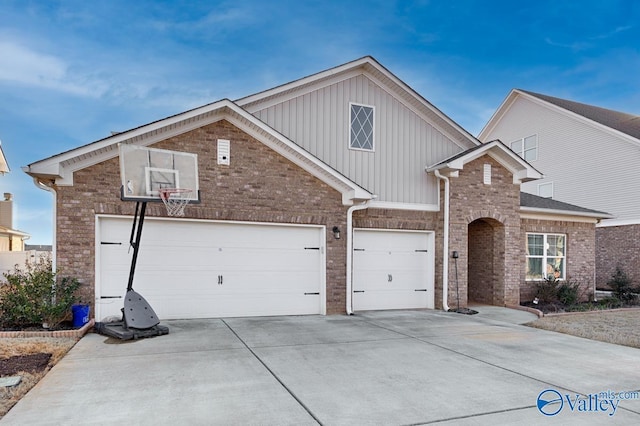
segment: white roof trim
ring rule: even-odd
[[[617,219],[613,218],[611,219],[606,219],[599,223],[598,227],[609,227],[622,226],[639,225],[640,223],[640,218],[630,219]]]
[[[435,212],[439,211],[439,204],[428,204],[406,203],[394,202],[382,201],[378,201],[374,200],[367,204],[368,208],[373,209],[401,210],[416,211],[422,211]]]
[[[597,223],[604,217],[601,215],[597,215],[593,213],[578,212],[558,210],[526,207],[520,207],[520,218],[523,219],[549,220],[552,221],[554,220],[576,222]]]
[[[130,130],[31,164],[22,169],[32,177],[54,180],[59,185],[73,185],[73,172],[118,156],[118,144],[124,142],[134,143],[143,147],[223,119],[228,120],[280,154],[341,193],[343,204],[350,205],[356,200],[367,200],[373,198],[371,194],[270,127],[229,100],[226,99]]]
[[[443,170],[448,172],[452,176],[456,176],[458,171],[463,170],[464,165],[485,155],[489,155],[512,173],[514,183],[519,183],[542,178],[542,174],[498,140],[484,144],[477,148],[469,150],[469,152],[465,154],[453,156],[450,161],[445,160],[438,164],[426,168],[427,173],[434,170]]]

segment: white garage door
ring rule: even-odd
[[[357,229],[354,231],[353,254],[353,310],[411,309],[416,308],[434,308],[434,232]]]
[[[324,278],[325,274],[324,227],[305,226],[171,220],[145,218],[133,288],[146,298],[161,319],[201,318],[243,316],[317,314],[324,313]],[[120,314],[127,285],[133,249],[128,249],[133,218],[100,217],[97,228],[96,315],[98,319]]]

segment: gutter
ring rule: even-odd
[[[449,179],[440,173],[438,169],[433,170],[436,177],[444,182],[444,214],[443,237],[443,260],[442,283],[442,307],[445,312],[449,311],[448,300],[448,284],[449,254],[448,256],[449,248],[449,202],[450,196]]]
[[[56,210],[57,200],[57,194],[54,188],[41,181],[37,177],[33,177],[33,179],[35,186],[52,194],[53,198],[52,221],[52,271],[56,272],[57,268],[56,267],[57,257],[56,255],[57,251],[56,247],[57,235],[57,222],[56,224],[57,216]]]
[[[369,208],[369,199],[360,204],[349,207],[347,214],[347,238],[346,281],[346,311],[348,315],[353,315],[353,302],[352,298],[353,294],[353,211],[363,210]]]

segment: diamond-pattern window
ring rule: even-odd
[[[352,104],[350,111],[350,148],[373,151],[374,147],[374,107]]]

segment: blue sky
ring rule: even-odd
[[[0,140],[12,172],[0,178],[0,190],[13,193],[16,205],[14,228],[31,234],[30,244],[52,244],[52,195],[37,188],[20,167],[108,136],[110,132],[130,129],[223,98],[237,99],[365,56],[373,57],[472,134],[476,136],[512,88],[520,88],[640,115],[640,1],[580,0],[493,1],[489,0],[359,1],[280,1],[246,0],[218,1],[84,0],[56,1],[2,0],[0,10]]]

